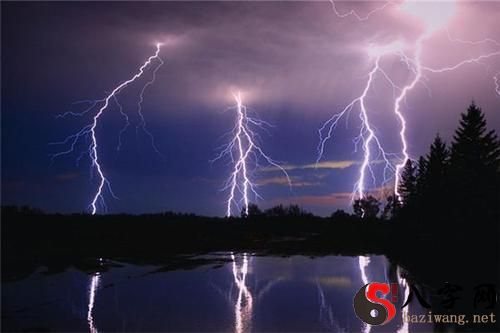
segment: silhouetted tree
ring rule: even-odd
[[[386,202],[383,210],[381,218],[385,220],[388,220],[394,217],[398,214],[401,207],[400,201],[397,198],[395,194],[391,194],[393,195],[389,195],[386,199]]]
[[[487,131],[486,122],[483,112],[473,102],[469,107],[466,113],[462,114],[459,126],[455,133],[452,145],[451,160],[455,168],[489,170],[487,171],[498,173],[500,165],[500,143],[494,130]]]
[[[424,156],[420,156],[420,157],[417,164],[416,183],[416,197],[415,199],[417,208],[418,207],[422,205],[423,198],[423,195],[425,191],[426,182],[427,164],[428,163],[425,157]]]
[[[370,195],[369,196],[355,200],[353,205],[353,209],[356,216],[364,218],[376,218],[380,210],[379,205],[380,207],[380,202],[375,198]]]
[[[427,157],[426,170],[425,177],[427,182],[431,187],[435,187],[440,188],[443,184],[447,166],[449,158],[449,152],[445,144],[442,140],[438,134],[435,138],[430,148],[430,152]]]
[[[263,215],[263,213],[257,205],[253,203],[249,203],[248,208],[248,215],[245,214],[245,210],[243,207],[241,214],[242,217],[246,217],[244,216],[251,217],[259,217]]]
[[[451,168],[448,180],[454,202],[455,211],[458,217],[476,217],[480,215],[486,217],[500,217],[499,211],[500,195],[499,183],[500,161],[500,143],[493,129],[488,132],[485,118],[480,108],[473,103],[469,107],[466,113],[462,114],[459,126],[455,133],[452,145],[450,161]]]
[[[412,205],[416,195],[416,188],[417,184],[416,183],[417,179],[416,174],[416,168],[413,162],[409,158],[403,168],[401,175],[401,178],[398,189],[403,203],[406,206]]]
[[[271,217],[294,217],[313,216],[312,214],[304,210],[299,206],[295,204],[292,204],[285,208],[282,204],[275,206],[265,211],[265,215]]]
[[[302,209],[297,205],[290,205],[287,210],[287,212],[286,212],[288,216],[292,216],[297,217],[302,215]]]
[[[282,206],[284,205],[280,204],[276,206],[270,208],[265,211],[265,215],[271,217],[281,217],[286,216],[286,209]]]
[[[446,198],[445,192],[446,190],[445,184],[447,171],[449,160],[449,151],[438,133],[430,147],[430,151],[421,167],[424,174],[417,176],[422,183],[416,185],[423,191],[419,194],[420,198],[420,209],[419,214],[422,215],[433,216],[437,217],[443,214],[446,210],[444,199]]]
[[[340,210],[337,210],[333,213],[331,215],[331,219],[340,221],[347,220],[351,217],[350,214],[349,214],[343,210],[339,209]]]
[[[18,211],[19,213],[25,215],[42,215],[44,214],[42,210],[38,208],[31,207],[27,205],[24,205],[20,207],[19,206]]]

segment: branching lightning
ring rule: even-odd
[[[334,130],[340,120],[350,112],[355,106],[359,106],[359,116],[361,123],[359,134],[354,140],[355,149],[360,141],[364,155],[360,168],[358,181],[355,184],[353,195],[353,200],[355,197],[362,198],[365,196],[365,189],[366,177],[369,172],[375,184],[375,176],[371,166],[374,160],[381,158],[384,164],[384,178],[383,183],[387,182],[389,172],[395,172],[395,167],[391,161],[396,154],[386,152],[383,147],[370,121],[368,109],[366,101],[367,96],[375,81],[376,74],[382,74],[382,77],[390,83],[395,91],[399,90],[403,93],[404,89],[397,87],[387,74],[380,66],[381,59],[385,54],[400,52],[401,47],[400,43],[394,43],[382,48],[372,46],[369,50],[370,55],[374,58],[374,63],[368,75],[367,81],[360,96],[351,101],[342,111],[334,115],[328,120],[323,125],[319,130],[320,142],[318,146],[318,155],[317,162],[319,162],[324,153],[325,145],[332,136]],[[372,151],[372,144],[376,149],[376,156]]]
[[[155,82],[157,72],[164,63],[162,59],[158,57],[159,51],[159,43],[158,46],[157,52],[155,55],[159,63],[153,70],[151,79],[145,84],[141,90],[139,97],[138,106],[137,111],[140,118],[140,122],[136,127],[136,134],[140,128],[149,138],[151,145],[156,153],[161,156],[164,157],[157,147],[155,141],[154,137],[147,127],[146,121],[143,114],[142,109],[142,104],[144,100],[144,94],[147,88]]]
[[[370,11],[365,15],[361,15],[356,12],[355,10],[351,10],[347,12],[343,13],[340,13],[336,7],[335,1],[331,0],[330,1],[332,8],[336,15],[340,18],[345,18],[349,16],[353,16],[359,21],[363,21],[367,20],[374,14],[385,9],[385,8],[394,3],[393,1],[388,1],[384,3],[380,6]]]
[[[364,198],[367,192],[365,183],[367,173],[371,174],[374,184],[375,178],[371,165],[377,158],[385,164],[384,168],[382,185],[386,184],[389,178],[388,173],[392,172],[394,177],[393,192],[401,201],[398,191],[401,171],[410,156],[408,149],[408,141],[406,136],[407,122],[402,109],[403,104],[406,100],[408,95],[418,84],[422,84],[430,91],[426,85],[424,73],[442,73],[457,70],[463,66],[470,64],[481,64],[481,61],[500,55],[500,50],[484,53],[476,57],[463,60],[458,63],[437,68],[426,66],[422,63],[423,42],[437,29],[442,22],[433,22],[426,17],[426,13],[410,7],[419,5],[415,2],[411,2],[408,13],[412,14],[417,13],[425,24],[425,29],[412,45],[414,52],[410,58],[405,52],[407,47],[401,40],[382,46],[368,48],[368,53],[374,61],[372,66],[368,73],[366,83],[360,95],[350,102],[345,108],[328,119],[319,130],[319,139],[317,163],[323,157],[327,141],[332,138],[333,132],[341,119],[346,118],[355,107],[359,108],[359,117],[361,121],[360,131],[353,141],[356,152],[358,143],[362,143],[363,158],[359,170],[359,175],[354,188],[352,198]],[[401,151],[396,154],[386,152],[372,125],[366,100],[368,93],[376,85],[375,77],[378,73],[393,87],[394,101],[392,110],[400,124],[399,137],[401,144]],[[399,56],[400,60],[406,65],[412,77],[404,86],[398,87],[380,65],[381,59],[386,56]],[[353,16],[359,21],[365,21],[373,14],[386,8],[392,2],[387,2],[382,6],[375,9],[364,16],[360,16],[353,10],[344,14],[339,13],[333,1],[331,1],[334,13],[337,17],[342,18]],[[489,44],[499,47],[500,43],[495,40],[488,38],[478,41],[465,40],[451,37],[450,32],[446,30],[448,38],[451,42],[472,46],[484,44]],[[357,265],[359,269],[363,285],[369,283],[367,275],[367,268],[370,262],[370,257],[360,256]],[[493,76],[495,91],[500,97],[500,72],[497,71]],[[404,297],[408,298],[409,288],[405,280],[398,277],[400,286],[404,291]],[[408,333],[408,323],[403,322],[402,326],[397,330],[401,333]],[[365,325],[363,332],[368,333],[371,329],[370,325]],[[408,306],[403,311],[402,316],[408,315]],[[400,6],[403,7],[409,3],[405,2]],[[453,10],[448,9],[448,16]]]
[[[489,44],[494,46],[498,48],[494,51],[488,53],[482,54],[476,57],[466,59],[454,65],[449,66],[440,68],[436,68],[424,67],[423,69],[432,73],[441,73],[455,70],[461,68],[462,66],[475,63],[476,64],[481,64],[481,61],[494,57],[500,56],[500,43],[496,40],[490,38],[486,38],[481,40],[467,40],[455,38],[451,36],[450,32],[447,29],[446,31],[448,39],[452,42],[459,43],[472,46]],[[497,71],[493,76],[494,88],[496,93],[500,96],[500,71]]]
[[[354,108],[359,108],[359,117],[361,122],[359,134],[353,140],[356,152],[359,143],[361,143],[363,155],[363,159],[359,164],[359,175],[354,187],[352,198],[365,198],[367,191],[367,174],[371,175],[372,180],[375,185],[375,177],[372,167],[372,163],[384,163],[382,186],[386,184],[390,178],[394,176],[393,192],[401,201],[398,189],[402,169],[410,156],[408,149],[407,130],[407,122],[403,112],[403,105],[409,94],[418,84],[422,84],[430,91],[426,85],[424,73],[442,73],[457,70],[463,66],[470,64],[480,64],[484,60],[495,57],[500,56],[500,49],[463,60],[458,63],[437,68],[426,66],[422,63],[423,43],[428,38],[446,22],[446,20],[433,21],[434,17],[429,17],[418,2],[406,1],[399,5],[401,10],[415,16],[424,23],[425,28],[412,45],[406,45],[400,40],[381,46],[370,46],[367,53],[373,61],[373,65],[367,75],[367,81],[360,95],[350,102],[345,108],[328,119],[319,130],[319,139],[317,162],[323,157],[325,150],[325,144],[333,137],[333,132],[342,118],[346,118]],[[370,109],[366,102],[368,93],[376,86],[375,77],[378,73],[392,86],[395,97],[392,111],[400,124],[399,137],[401,144],[401,150],[396,153],[386,152],[377,134],[369,116]],[[380,63],[384,56],[398,56],[407,67],[412,76],[410,80],[404,86],[398,87],[383,69]],[[340,13],[337,9],[334,2],[330,1],[336,16],[342,19],[352,15],[359,21],[366,21],[374,14],[386,8],[394,2],[389,1],[362,16],[353,10],[346,13]],[[452,37],[450,33],[446,28],[448,39],[453,42],[471,46],[486,44],[500,46],[498,41],[488,38],[478,41],[465,40]],[[500,71],[493,75],[496,93],[500,96]],[[446,15],[450,16],[454,9],[454,3],[446,3]],[[411,57],[404,52],[411,47],[414,51]]]
[[[67,116],[76,116],[81,117],[95,110],[97,110],[90,123],[81,128],[78,132],[69,136],[62,141],[51,143],[53,145],[62,145],[68,147],[67,149],[52,155],[52,160],[60,156],[69,154],[74,152],[80,141],[84,141],[87,147],[78,157],[77,162],[79,162],[84,155],[88,154],[91,161],[91,174],[97,174],[98,180],[98,185],[95,193],[90,203],[90,211],[93,215],[97,213],[99,205],[105,211],[107,208],[104,198],[104,191],[106,188],[112,197],[116,198],[112,190],[111,185],[105,174],[103,167],[99,159],[98,146],[99,148],[96,130],[102,115],[110,106],[111,103],[115,103],[120,113],[125,118],[125,126],[119,131],[118,140],[117,151],[122,150],[122,136],[130,125],[129,116],[124,112],[122,107],[117,98],[123,89],[143,76],[147,68],[153,66],[153,63],[157,63],[152,71],[152,77],[143,87],[140,92],[137,110],[140,120],[136,128],[142,129],[149,138],[155,151],[160,154],[157,148],[152,135],[147,128],[145,120],[142,111],[142,105],[144,92],[154,82],[158,69],[163,65],[163,61],[159,56],[161,44],[157,43],[154,55],[150,56],[142,65],[134,76],[115,87],[105,98],[92,101],[82,101],[90,104],[87,108],[81,112],[67,112],[57,116],[56,118],[63,118]]]
[[[406,120],[403,115],[401,109],[401,105],[408,93],[410,91],[415,87],[420,80],[422,76],[421,60],[422,44],[423,40],[429,36],[424,33],[416,42],[416,48],[414,60],[415,62],[415,75],[412,81],[401,90],[401,93],[395,100],[393,109],[400,122],[401,126],[399,133],[402,145],[401,153],[402,157],[396,166],[394,180],[395,178],[394,188],[394,192],[399,201],[400,200],[399,185],[401,171],[405,164],[409,158],[408,149],[408,145],[406,137]]]
[[[226,156],[228,156],[234,168],[225,184],[223,190],[228,190],[229,194],[226,204],[226,216],[231,216],[233,207],[239,210],[242,208],[244,215],[248,215],[249,211],[250,194],[254,194],[255,198],[261,198],[256,190],[256,186],[252,179],[252,171],[259,168],[258,158],[263,159],[266,163],[280,170],[284,175],[291,187],[291,181],[289,176],[285,169],[280,166],[278,162],[269,157],[258,144],[258,135],[253,127],[262,129],[265,126],[270,126],[270,124],[257,118],[250,116],[247,107],[242,103],[241,93],[232,94],[237,104],[233,108],[236,112],[236,121],[233,130],[229,133],[232,137],[229,142],[221,147],[221,151],[215,159],[210,162],[214,162]]]

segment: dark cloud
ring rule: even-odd
[[[75,109],[74,100],[100,98],[118,82],[127,78],[154,50],[155,41],[165,42],[161,54],[166,63],[158,73],[156,82],[147,92],[142,108],[166,160],[158,159],[145,140],[129,132],[123,153],[118,155],[114,150],[122,119],[111,109],[100,132],[105,166],[121,199],[111,204],[112,210],[136,212],[169,209],[221,215],[225,198],[220,189],[229,168],[225,163],[209,165],[223,133],[230,129],[234,115],[223,110],[232,103],[230,90],[241,89],[246,102],[263,118],[275,125],[269,135],[262,133],[262,144],[272,157],[296,168],[294,176],[301,182],[318,186],[303,186],[295,190],[300,202],[311,207],[317,204],[339,206],[350,204],[331,192],[349,193],[356,179],[360,153],[353,153],[352,138],[359,126],[354,110],[349,123],[339,126],[336,139],[327,146],[325,160],[344,161],[353,165],[320,164],[330,173],[319,181],[313,179],[319,170],[311,167],[316,160],[317,130],[321,123],[359,94],[372,63],[366,52],[368,45],[381,45],[400,39],[406,43],[408,53],[413,52],[412,43],[422,28],[416,19],[404,15],[397,4],[389,6],[361,23],[351,16],[341,19],[334,15],[330,2],[2,2],[2,137],[3,183],[44,184],[65,175],[80,175],[63,186],[52,186],[28,195],[11,195],[4,184],[4,202],[39,204],[49,210],[78,211],[85,207],[92,188],[86,164],[76,167],[73,159],[58,160],[51,168],[47,143],[66,136],[84,123],[85,119],[53,119],[54,114]],[[499,98],[494,89],[493,75],[500,70],[500,56],[444,74],[425,73],[427,79],[408,95],[403,111],[408,121],[409,150],[412,156],[423,154],[436,131],[450,140],[460,114],[473,98],[485,111],[490,127],[500,130]],[[493,2],[457,2],[455,14],[446,25],[451,37],[476,40],[500,35],[500,4]],[[426,66],[437,67],[457,63],[466,58],[499,49],[493,42],[471,45],[450,42],[445,30],[438,30],[424,44],[423,60]],[[382,77],[370,93],[368,99],[377,132],[391,151],[399,150],[398,123],[391,112],[392,92]],[[265,201],[274,202],[291,196],[289,191],[263,172],[258,175],[269,185],[261,187]],[[412,77],[397,56],[383,60],[384,69],[401,85]],[[372,2],[341,2],[336,8],[343,13],[353,9],[365,15],[378,4]],[[121,96],[128,112],[136,106],[137,86]],[[75,197],[70,199],[68,186],[75,183]]]

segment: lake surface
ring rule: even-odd
[[[417,301],[413,301],[402,311],[400,307],[408,293],[405,280],[399,277],[399,268],[389,264],[384,256],[359,257],[331,256],[311,258],[301,256],[283,257],[263,257],[246,254],[227,254],[212,254],[228,260],[222,265],[207,265],[187,270],[155,272],[159,267],[123,264],[103,272],[89,274],[73,269],[51,275],[40,272],[22,280],[4,283],[2,287],[2,325],[4,331],[30,330],[99,332],[114,331],[154,331],[269,332],[285,331],[318,332],[409,332],[432,331],[430,324],[409,324],[402,323],[402,314],[409,309],[410,314],[426,313]],[[366,282],[400,282],[396,319],[383,326],[366,326],[356,316],[353,309],[353,297]]]

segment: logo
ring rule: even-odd
[[[367,324],[376,326],[379,325],[384,325],[391,321],[396,316],[396,309],[394,304],[397,300],[398,285],[394,283],[390,285],[387,283],[372,282],[367,284],[360,289],[355,296],[353,302],[354,309],[357,317]],[[392,298],[392,302],[385,298],[380,297],[391,294]]]

